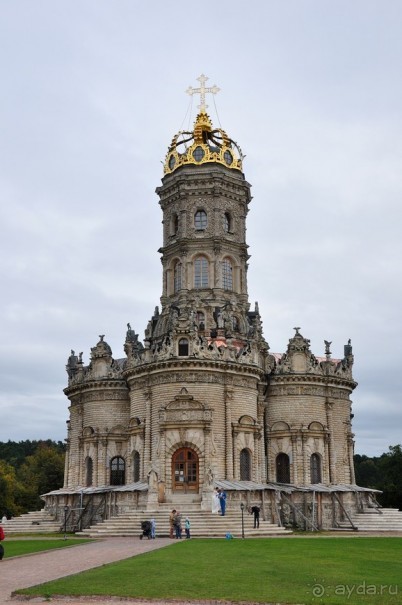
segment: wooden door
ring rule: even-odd
[[[185,493],[194,492],[198,492],[199,474],[199,461],[196,452],[190,448],[181,448],[175,452],[172,459],[172,477],[173,491]]]

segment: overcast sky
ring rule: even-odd
[[[333,357],[343,357],[343,346],[351,337],[355,359],[354,375],[359,385],[352,395],[357,454],[378,455],[402,441],[401,333],[402,189],[402,5],[401,1],[339,0],[215,1],[57,0],[1,0],[0,5],[0,331],[0,440],[65,439],[69,404],[62,391],[68,382],[65,366],[70,350],[83,351],[85,364],[101,333],[112,347],[114,358],[122,358],[127,321],[142,336],[161,294],[161,265],[157,251],[162,243],[161,212],[155,190],[163,176],[161,163],[174,133],[189,126],[189,98],[184,91],[204,72],[222,91],[207,101],[212,120],[238,142],[246,156],[243,168],[252,190],[247,236],[251,256],[248,283],[251,304],[258,300],[271,352],[284,353],[297,325],[317,356],[324,354],[324,339],[331,341]],[[190,126],[196,114],[194,101]]]

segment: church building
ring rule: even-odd
[[[127,323],[123,359],[116,359],[103,334],[91,350],[88,364],[72,350],[67,363],[68,385],[64,391],[70,401],[64,487],[43,497],[50,509],[63,511],[65,506],[81,508],[91,500],[92,515],[88,523],[132,509],[155,511],[164,504],[182,506],[189,501],[201,511],[210,510],[212,492],[217,486],[226,490],[228,508],[258,502],[265,516],[280,524],[310,525],[316,528],[334,527],[360,507],[370,491],[356,486],[354,477],[351,395],[354,388],[352,342],[345,344],[343,359],[332,359],[329,342],[323,341],[323,356],[314,355],[300,327],[293,328],[282,353],[272,353],[263,333],[258,303],[250,303],[247,279],[249,257],[245,223],[251,202],[250,186],[243,171],[244,156],[238,144],[223,129],[214,127],[206,110],[205,95],[220,90],[206,87],[206,76],[199,77],[200,87],[187,92],[200,94],[199,111],[192,130],[175,134],[166,154],[161,185],[156,189],[162,214],[161,257],[163,272],[160,301],[146,327],[144,341]],[[99,505],[107,493],[109,507]]]

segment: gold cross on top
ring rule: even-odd
[[[215,85],[211,87],[205,87],[205,83],[209,78],[202,74],[197,79],[200,83],[200,88],[194,88],[190,86],[185,92],[190,95],[196,94],[200,94],[200,104],[198,107],[200,110],[200,112],[205,112],[208,106],[205,102],[205,94],[208,93],[216,94],[221,90]]]

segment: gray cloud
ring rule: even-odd
[[[359,385],[353,395],[357,452],[380,455],[391,444],[401,443],[399,402],[401,395],[397,366],[401,339],[401,155],[401,4],[391,1],[384,5],[368,1],[324,3],[302,0],[285,3],[267,2],[246,12],[240,0],[204,1],[205,24],[199,28],[199,5],[157,2],[142,6],[127,0],[114,4],[103,1],[33,3],[18,0],[4,7],[0,25],[2,89],[0,100],[0,258],[1,300],[0,439],[64,438],[68,403],[61,391],[66,385],[64,366],[71,347],[84,353],[84,360],[102,332],[117,357],[123,357],[123,341],[127,320],[141,335],[161,293],[161,267],[157,250],[161,244],[161,214],[154,191],[161,181],[163,159],[174,132],[189,124],[185,89],[204,71],[222,90],[215,102],[209,101],[211,118],[237,140],[247,155],[244,168],[254,196],[248,220],[248,242],[250,246],[249,292],[251,302],[258,299],[271,351],[283,352],[296,324],[311,341],[313,353],[322,355],[324,338],[333,341],[333,356],[339,357],[348,338],[352,339],[356,361],[355,374]]]

